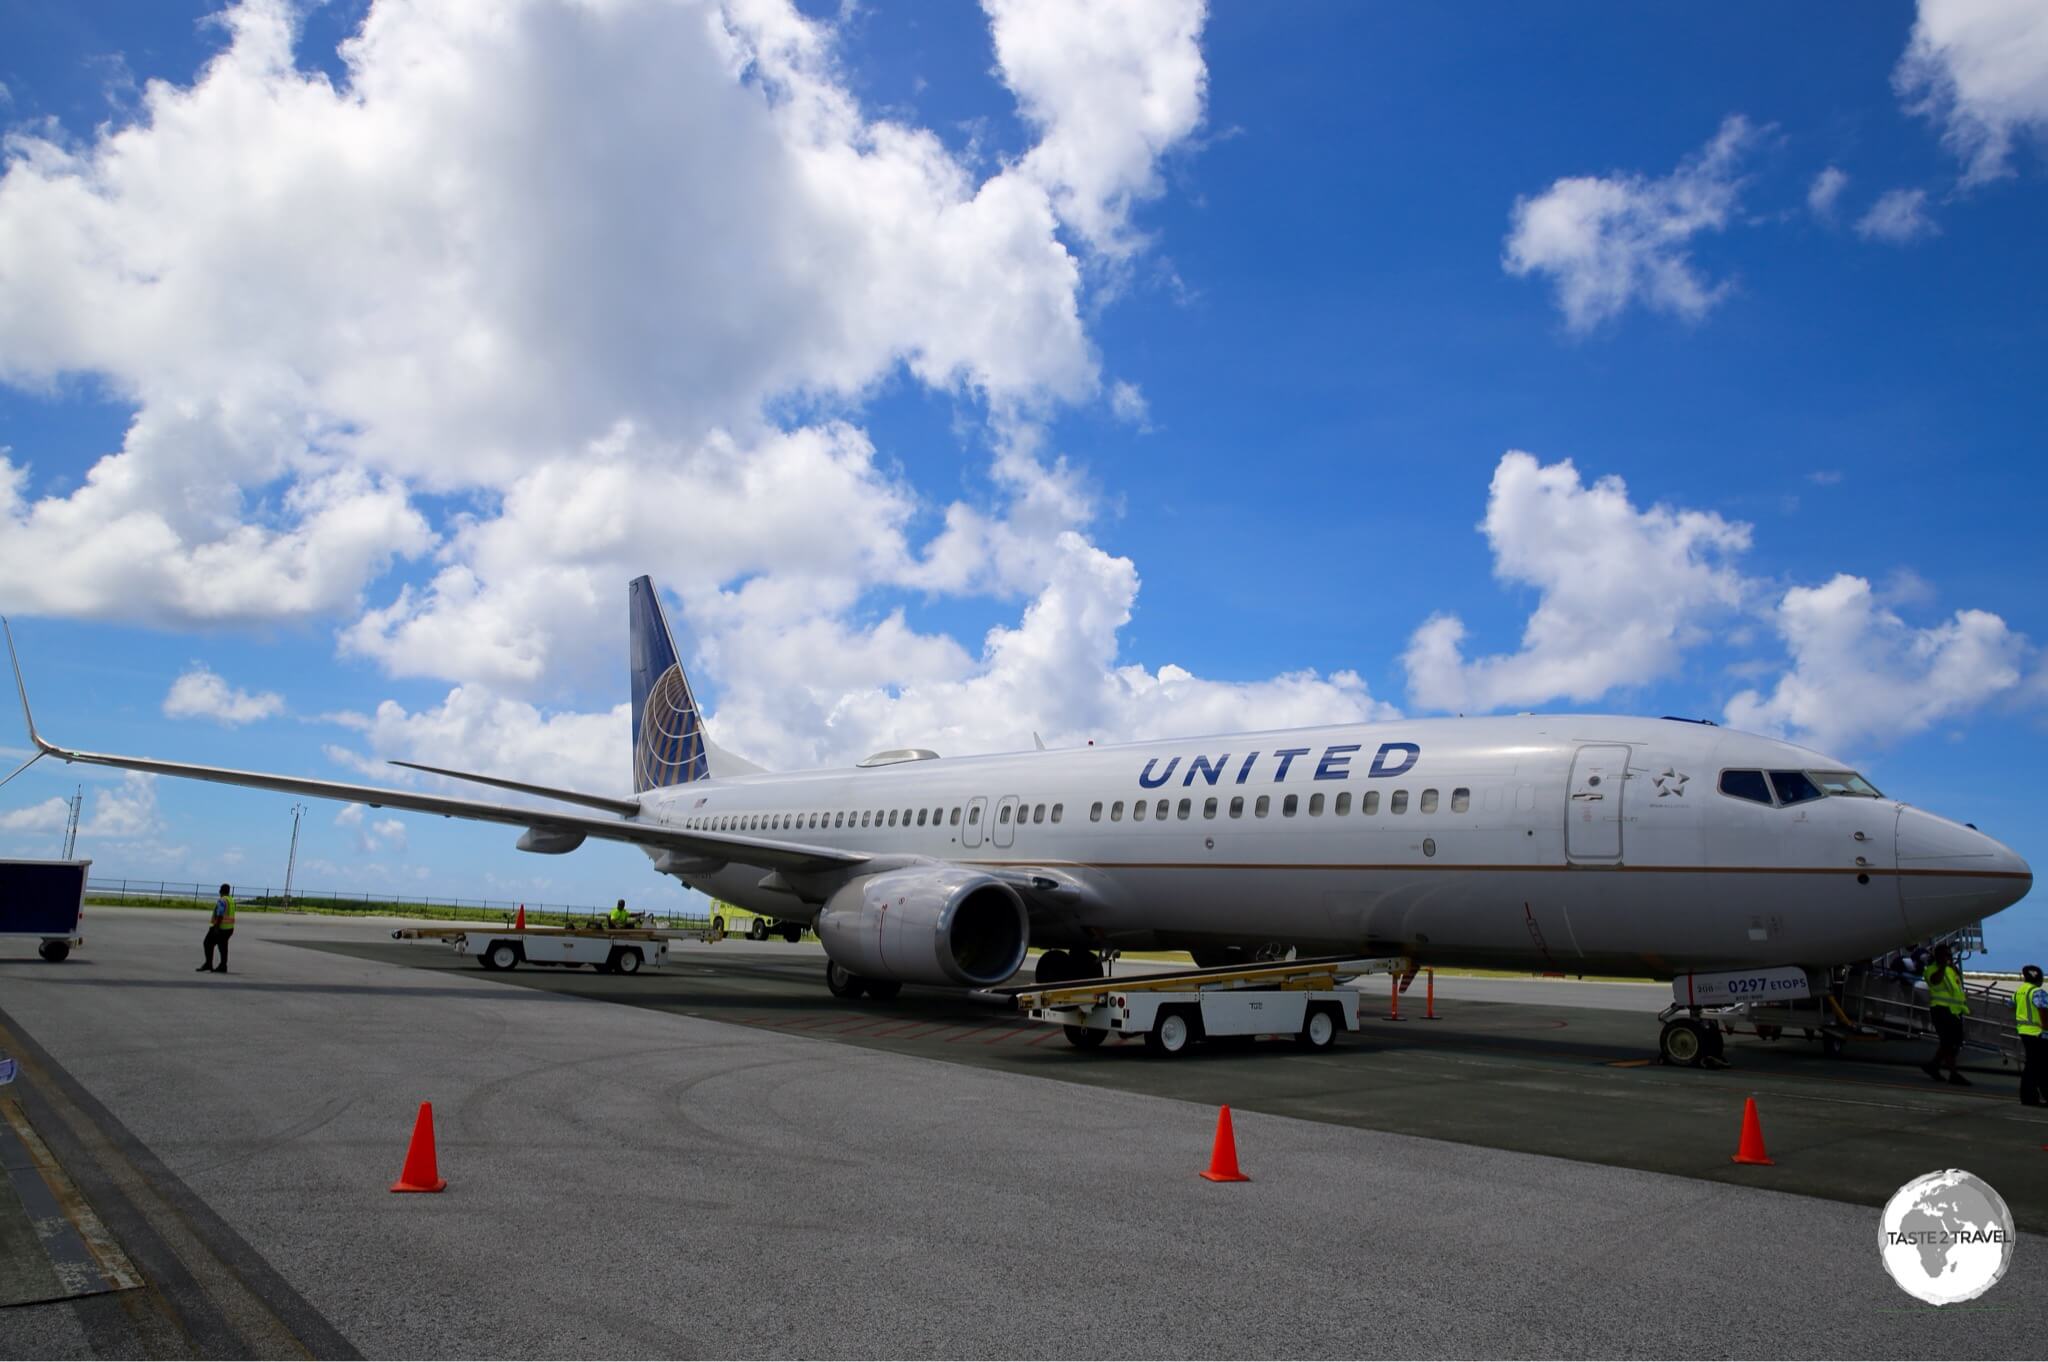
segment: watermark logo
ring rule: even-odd
[[[2012,1261],[2016,1237],[2011,1213],[1999,1194],[1987,1183],[1965,1170],[1950,1169],[1929,1173],[1902,1186],[1886,1204],[1881,1217],[1879,1246],[1882,1263],[1898,1287],[1925,1303],[1942,1306],[1976,1299],[2002,1280]]]

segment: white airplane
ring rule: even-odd
[[[588,793],[405,763],[401,765],[601,811],[584,813],[60,748],[29,727],[36,756],[520,826],[520,850],[564,854],[592,837],[641,845],[661,873],[738,906],[814,927],[828,955],[827,983],[836,996],[892,998],[904,983],[983,988],[1010,981],[1036,945],[1040,982],[1097,975],[1105,950],[1187,949],[1203,964],[1233,963],[1270,944],[1312,953],[1409,957],[1417,963],[1654,976],[1775,966],[1831,967],[1972,924],[2022,899],[2032,884],[2028,863],[1991,836],[1884,796],[1843,763],[1784,742],[1681,719],[1547,714],[1355,724],[948,760],[920,748],[878,753],[852,768],[771,775],[711,744],[651,580],[629,585],[634,795]]]

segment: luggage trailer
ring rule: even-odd
[[[1366,974],[1413,975],[1413,964],[1403,957],[1369,958],[1330,957],[1268,964],[1082,980],[990,990],[1013,996],[1020,1011],[1033,1021],[1061,1026],[1070,1045],[1091,1050],[1113,1035],[1140,1036],[1152,1054],[1168,1057],[1181,1055],[1198,1040],[1273,1035],[1292,1037],[1305,1050],[1327,1050],[1339,1032],[1359,1030],[1360,991],[1344,982]]]
[[[672,934],[643,927],[612,929],[591,928],[454,926],[394,929],[392,935],[395,940],[439,940],[448,942],[459,955],[473,956],[484,970],[511,970],[521,965],[574,968],[588,966],[602,973],[637,974],[643,966],[659,967],[665,964],[672,936],[689,938],[689,933]]]

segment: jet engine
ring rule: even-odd
[[[829,898],[814,924],[818,937],[833,961],[853,975],[902,982],[975,988],[1004,983],[1022,966],[1029,940],[1028,916],[1017,890],[983,872],[934,864],[883,872],[847,884]]]

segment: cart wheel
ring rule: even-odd
[[[835,962],[828,959],[825,971],[828,988],[834,997],[848,1000],[860,997],[866,988],[866,981],[846,970]]]
[[[1676,1020],[1666,1024],[1660,1038],[1660,1054],[1665,1063],[1694,1067],[1700,1066],[1705,1045],[1700,1024],[1689,1020]]]
[[[487,968],[498,970],[512,970],[519,962],[519,953],[517,947],[508,942],[498,942],[491,947],[483,958]]]
[[[618,948],[614,958],[613,967],[616,972],[626,975],[638,974],[643,962],[641,951],[633,948]]]
[[[1145,1042],[1149,1050],[1156,1055],[1171,1057],[1185,1053],[1197,1038],[1196,1025],[1183,1007],[1162,1010],[1153,1029],[1145,1034]]]
[[[1107,1038],[1108,1032],[1078,1025],[1065,1025],[1061,1028],[1067,1040],[1073,1047],[1084,1050],[1099,1047]]]
[[[1822,1050],[1825,1057],[1832,1058],[1838,1058],[1842,1056],[1846,1049],[1845,1039],[1835,1034],[1823,1033],[1821,1037]]]
[[[1337,1018],[1327,1006],[1316,1006],[1308,1014],[1296,1042],[1303,1048],[1318,1051],[1328,1049],[1334,1042],[1338,1026]]]
[[[714,915],[711,920],[710,925],[711,932],[715,935],[723,935],[725,926],[723,917],[719,915]]]
[[[39,953],[44,960],[53,963],[60,962],[66,959],[70,951],[70,942],[61,940],[43,941],[39,947]]]
[[[901,981],[876,979],[863,977],[860,981],[863,989],[870,998],[880,1002],[888,1002],[894,1000],[901,992],[903,985]]]
[[[1756,1029],[1757,1036],[1766,1041],[1775,1041],[1781,1038],[1783,1032],[1782,1027],[1772,1024],[1759,1024]]]

